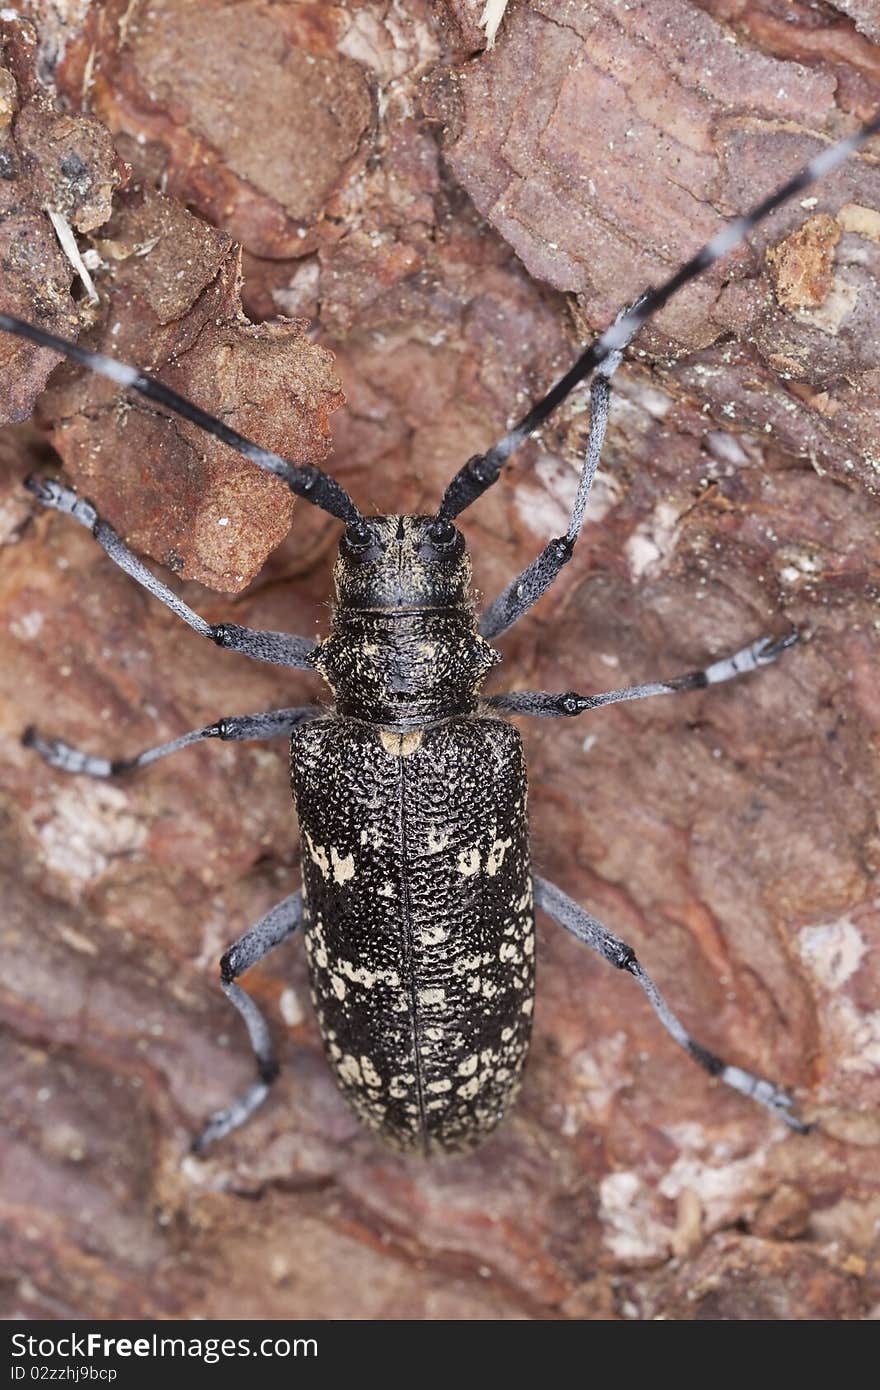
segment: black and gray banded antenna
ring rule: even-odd
[[[342,485],[315,465],[293,463],[259,445],[202,409],[154,377],[120,361],[92,351],[19,318],[0,312],[0,329],[49,349],[157,403],[218,439],[263,470],[281,478],[295,494],[322,510],[342,520],[350,527],[360,529],[366,525],[363,516]]]
[[[785,183],[748,212],[729,221],[719,232],[663,284],[644,293],[626,312],[620,315],[580,356],[565,375],[485,454],[473,456],[449,482],[434,523],[441,527],[451,522],[495,483],[512,453],[530,436],[593,370],[626,347],[639,328],[658,313],[679,289],[712,266],[782,204],[842,164],[853,153],[860,149],[871,136],[880,133],[880,115],[854,133],[820,152]]]
[[[511,454],[533,433],[589,374],[627,346],[638,329],[656,314],[680,288],[713,265],[782,204],[836,168],[880,131],[880,115],[851,135],[823,150],[782,186],[742,216],[732,219],[701,249],[660,286],[645,293],[590,344],[561,379],[485,454],[473,456],[455,475],[446,489],[434,525],[444,528],[497,481]],[[293,463],[253,442],[152,376],[118,360],[99,354],[14,316],[0,313],[0,329],[53,351],[165,407],[220,440],[265,471],[282,478],[294,493],[359,532],[368,531],[370,526],[343,486],[315,465]],[[592,475],[588,474],[584,505]]]

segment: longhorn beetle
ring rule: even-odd
[[[317,467],[291,463],[253,443],[148,375],[4,314],[0,328],[58,352],[189,420],[288,484],[292,491],[345,523],[335,570],[336,599],[329,636],[323,641],[205,621],[141,564],[90,503],[53,479],[31,477],[26,484],[38,501],[88,527],[109,558],[199,634],[259,661],[318,672],[334,691],[333,709],[312,706],[223,718],[129,759],[110,761],[28,731],[24,740],[56,768],[101,779],[129,772],[204,739],[247,740],[290,734],[291,780],[303,841],[303,888],[277,905],[226,952],[221,961],[221,986],[245,1022],[256,1057],[258,1078],[245,1094],[211,1118],[193,1146],[199,1152],[243,1123],[265,1099],[278,1067],[267,1023],[236,979],[302,926],[323,1043],[340,1088],[361,1118],[393,1146],[430,1152],[468,1150],[493,1130],[518,1090],[529,1043],[534,977],[534,904],[641,986],[664,1028],[706,1071],[767,1108],[800,1134],[808,1130],[785,1089],[720,1059],[689,1035],[628,946],[552,883],[530,873],[525,776],[519,733],[503,716],[575,717],[600,706],[723,682],[771,663],[797,640],[797,633],[760,638],[735,654],[684,676],[593,695],[525,691],[480,698],[480,682],[501,656],[488,644],[518,621],[555,581],[578,539],[606,431],[611,378],[635,332],[684,284],[712,265],[778,206],[833,169],[880,129],[880,118],[824,151],[750,212],[732,221],[663,285],[644,294],[586,349],[562,379],[486,454],[471,458],[452,479],[434,516],[364,516],[341,486]],[[588,450],[566,534],[551,541],[477,619],[465,540],[453,521],[497,481],[509,456],[592,371]]]

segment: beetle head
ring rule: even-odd
[[[384,516],[367,518],[362,525],[348,528],[342,537],[335,573],[337,599],[341,609],[352,611],[416,611],[428,609],[458,609],[470,607],[471,566],[462,533],[451,523],[426,516]]]

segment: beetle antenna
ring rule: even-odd
[[[438,519],[447,522],[460,514],[496,482],[509,457],[569,395],[577,385],[613,352],[625,346],[640,327],[657,313],[680,288],[706,270],[745,238],[749,232],[782,204],[840,165],[872,136],[880,131],[879,115],[854,134],[824,149],[783,185],[746,213],[727,222],[716,235],[659,287],[648,291],[587,348],[563,377],[486,454],[474,456],[455,475],[447,488],[438,512]]]
[[[254,442],[196,405],[154,377],[115,359],[92,351],[11,315],[0,313],[0,329],[49,349],[163,406],[221,441],[262,469],[283,479],[293,493],[351,526],[363,525],[363,516],[344,488],[315,465],[293,463]]]

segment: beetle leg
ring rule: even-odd
[[[591,385],[590,398],[590,425],[587,452],[566,534],[550,540],[536,559],[511,581],[483,613],[479,621],[479,633],[488,640],[492,640],[511,627],[536,603],[556,579],[564,566],[570,560],[581,531],[591,489],[601,455],[607,427],[610,397],[610,379],[622,360],[623,348],[630,342],[628,337],[620,348],[610,353],[596,369]],[[618,315],[618,321],[631,312],[628,307]],[[629,336],[635,332],[634,325]]]
[[[317,705],[284,709],[249,715],[225,717],[206,727],[188,732],[169,742],[150,748],[131,758],[113,760],[85,753],[58,739],[44,740],[34,728],[27,729],[21,739],[24,744],[35,749],[45,761],[54,767],[69,773],[104,778],[130,773],[191,745],[207,739],[216,738],[227,741],[264,740],[292,732],[295,727],[319,716],[322,710]]]
[[[519,691],[503,693],[489,698],[486,702],[490,708],[502,713],[551,717],[575,716],[606,705],[682,691],[704,688],[711,684],[723,682],[773,663],[781,654],[799,640],[800,634],[795,629],[781,638],[761,638],[729,657],[718,660],[706,667],[666,681],[642,684],[586,697],[575,692],[554,693],[542,691]]]
[[[297,930],[302,923],[304,906],[303,896],[300,890],[275,906],[253,927],[233,944],[220,960],[221,985],[227,997],[244,1020],[257,1063],[258,1080],[242,1095],[222,1110],[214,1113],[191,1147],[198,1154],[246,1122],[267,1096],[271,1085],[278,1075],[279,1067],[268,1026],[258,1006],[244,990],[233,981]]]
[[[149,593],[160,601],[200,635],[209,638],[221,647],[237,651],[253,659],[290,668],[313,669],[306,658],[316,645],[313,639],[282,633],[249,629],[232,623],[210,624],[193,610],[155,576],[128,548],[112,527],[100,517],[92,504],[55,480],[31,475],[25,484],[42,505],[70,516],[91,532],[108,557]]]
[[[763,1106],[798,1133],[805,1134],[813,1128],[796,1114],[794,1099],[789,1093],[769,1080],[727,1063],[693,1038],[670,1008],[651,978],[639,963],[632,948],[553,884],[535,875],[534,880],[535,902],[559,924],[617,968],[625,970],[633,976],[647,997],[665,1030],[705,1071]]]

